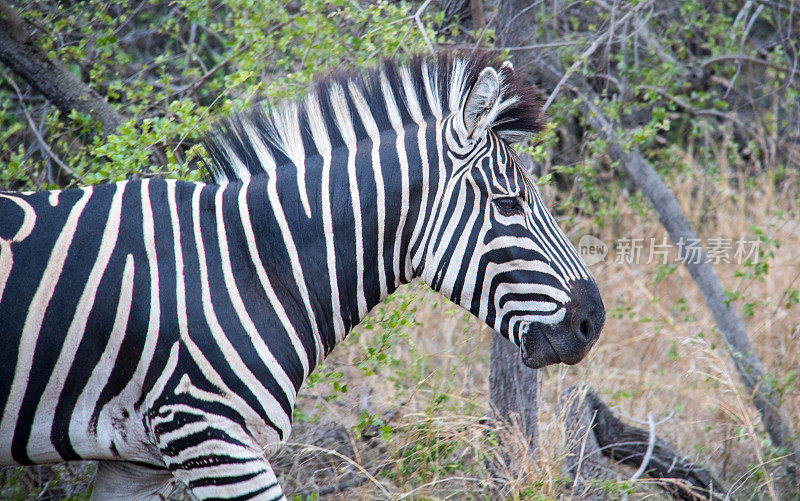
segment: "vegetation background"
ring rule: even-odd
[[[427,0],[423,3],[358,0],[227,1],[171,0],[11,1],[11,8],[32,28],[29,40],[100,94],[125,122],[112,135],[90,115],[59,109],[5,66],[0,66],[0,190],[54,189],[151,175],[201,180],[199,139],[216,118],[253,105],[300,96],[314,78],[334,70],[370,66],[385,56],[404,56],[454,44],[502,52],[514,60],[541,53],[569,69],[556,87],[526,67],[549,95],[550,126],[536,142],[521,148],[563,228],[575,243],[589,233],[610,246],[606,260],[592,266],[607,306],[607,322],[600,341],[583,363],[540,370],[538,451],[516,425],[490,419],[488,387],[490,330],[417,282],[400,290],[370,316],[314,375],[299,399],[296,432],[274,463],[287,491],[300,499],[457,499],[470,498],[555,499],[582,496],[571,488],[565,460],[569,447],[559,396],[571,383],[588,383],[622,420],[654,418],[657,434],[690,460],[706,467],[719,481],[718,489],[733,499],[790,499],[799,495],[783,449],[772,443],[699,291],[670,246],[666,264],[649,254],[667,236],[647,200],[635,189],[568,85],[574,77],[592,88],[596,107],[618,124],[625,148],[638,149],[667,183],[706,248],[714,237],[733,241],[728,262],[714,263],[730,306],[738,310],[767,374],[761,382],[780,398],[794,440],[800,430],[800,184],[800,80],[797,75],[800,44],[800,4],[794,0],[699,1],[695,0],[534,0],[511,19],[499,18],[503,0]],[[77,463],[58,467],[1,468],[1,499],[86,499],[89,493],[93,465]],[[598,496],[640,498],[666,496],[653,479],[632,478],[634,469],[587,457],[614,473],[599,485]],[[536,22],[528,26],[536,42],[522,46],[501,46],[503,28],[523,14]],[[748,260],[734,256],[737,240],[759,244]],[[622,251],[625,240],[643,239],[639,260]]]

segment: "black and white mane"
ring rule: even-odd
[[[456,51],[446,51],[433,56],[416,56],[407,61],[387,59],[373,69],[338,72],[318,81],[302,99],[269,106],[267,114],[258,106],[233,117],[220,120],[203,142],[212,159],[208,169],[214,182],[223,184],[233,180],[240,180],[263,172],[254,144],[248,137],[248,130],[256,132],[271,154],[276,165],[297,164],[298,159],[317,154],[308,117],[324,121],[332,149],[343,146],[345,141],[336,125],[337,103],[346,103],[354,128],[357,141],[368,137],[368,133],[356,110],[356,100],[361,100],[368,107],[379,132],[393,128],[389,109],[398,109],[403,125],[430,119],[442,119],[459,110],[481,71],[490,66],[498,72],[502,83],[500,111],[491,128],[495,134],[511,144],[526,140],[542,129],[544,121],[542,93],[534,87],[518,72],[494,55],[482,52],[469,53]],[[387,100],[393,101],[396,106],[387,107]],[[340,99],[331,99],[335,93]]]

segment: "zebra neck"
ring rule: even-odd
[[[319,211],[323,221],[324,255],[328,280],[318,290],[320,303],[330,302],[334,343],[338,343],[376,306],[403,284],[415,279],[412,255],[419,242],[426,236],[424,229],[431,212],[425,208],[434,204],[436,190],[429,188],[442,178],[437,141],[437,122],[433,116],[427,121],[402,125],[395,123],[393,129],[331,152],[329,183],[322,175]]]
[[[391,147],[370,141],[360,142],[355,150],[333,150],[329,158],[312,157],[305,160],[302,176],[294,165],[280,166],[266,176],[256,176],[245,182],[228,185],[226,198],[230,211],[240,215],[246,233],[241,244],[248,252],[257,276],[260,287],[266,291],[275,311],[283,310],[281,323],[298,334],[318,362],[364,318],[372,308],[413,277],[410,252],[414,238],[422,238],[423,201],[428,202],[426,184],[431,175],[423,172],[436,154],[434,149],[421,158],[419,140],[433,135],[433,127],[421,127],[401,134],[383,134],[380,139],[391,143]],[[354,167],[362,161],[369,165]]]

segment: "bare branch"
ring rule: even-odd
[[[609,29],[599,36],[597,36],[589,46],[573,63],[564,73],[562,77],[556,85],[545,103],[543,107],[544,112],[548,109],[557,96],[561,87],[586,60],[595,52],[599,45],[612,36],[613,30]],[[634,14],[646,6],[651,2],[641,2],[630,9],[626,14],[616,21],[617,24],[622,24],[630,18]]]
[[[647,449],[640,465],[636,472],[630,478],[631,481],[635,480],[641,477],[646,471],[652,456],[655,443],[655,425],[651,413],[648,413],[647,419],[649,427],[649,433]]]
[[[75,175],[74,171],[61,161],[59,157],[54,153],[42,136],[36,124],[28,112],[24,104],[24,98],[19,88],[13,80],[13,79],[4,74],[5,79],[14,90],[18,97],[24,114],[31,130],[37,139],[41,147],[47,154],[59,167],[62,171],[69,175],[74,177]]]
[[[35,41],[26,36],[27,26],[11,6],[4,1],[0,1],[0,60],[30,85],[42,94],[61,111],[64,116],[69,116],[73,110],[88,115],[101,124],[104,136],[111,135],[125,121],[124,117],[108,104],[100,94],[82,82],[59,62],[48,58],[45,52],[35,45]]]

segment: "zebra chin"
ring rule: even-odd
[[[596,284],[588,279],[573,283],[570,291],[571,301],[566,305],[564,318],[559,322],[550,324],[531,322],[522,331],[520,337],[520,349],[522,361],[526,366],[536,369],[559,363],[570,365],[578,364],[587,355],[598,339],[605,322],[605,310]]]

